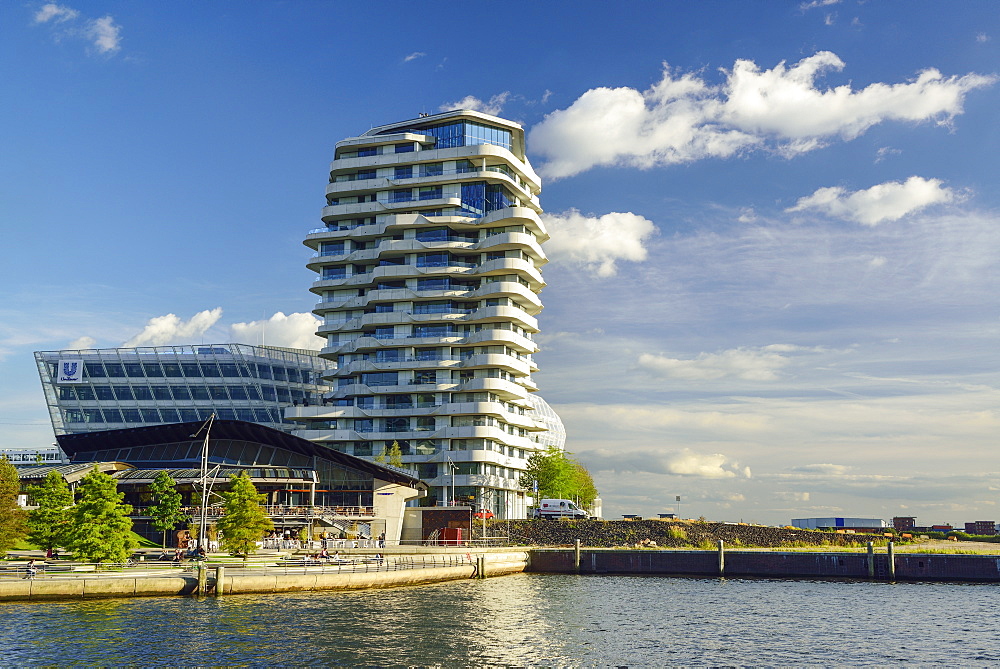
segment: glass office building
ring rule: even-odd
[[[517,483],[530,455],[549,446],[563,447],[562,422],[534,392],[537,315],[541,310],[542,267],[547,261],[541,245],[549,238],[539,215],[540,181],[525,156],[523,129],[516,123],[474,111],[458,110],[379,127],[338,143],[329,175],[322,227],[310,232],[304,243],[315,252],[308,266],[318,274],[311,288],[319,300],[313,312],[323,319],[318,334],[327,340],[320,355],[330,361],[328,406],[292,407],[285,415],[301,423],[299,435],[352,455],[373,459],[398,444],[405,462],[429,485],[438,504],[455,500],[489,509],[500,518],[525,518],[529,496]]]
[[[239,344],[193,345],[35,352],[35,358],[54,430],[58,435],[204,420],[214,413],[220,419],[253,422],[288,432],[296,426],[283,420],[284,407],[321,402],[323,393],[329,388],[320,376],[327,364],[313,351]]]

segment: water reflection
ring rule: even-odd
[[[1000,629],[992,611],[998,585],[915,584],[572,576],[522,575],[478,581],[462,581],[428,586],[347,593],[312,593],[196,599],[177,598],[1,604],[0,655],[10,665],[71,664],[284,665],[579,664],[779,664],[998,663],[1000,654],[994,641]]]

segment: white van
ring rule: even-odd
[[[587,512],[576,505],[573,501],[565,499],[542,499],[534,513],[536,518],[548,519],[569,518],[587,519],[589,517]]]

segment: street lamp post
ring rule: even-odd
[[[196,433],[192,436],[196,437],[203,429],[205,433],[201,453],[201,488],[202,488],[199,530],[198,541],[198,549],[205,549],[207,541],[207,509],[209,492],[208,475],[208,465],[209,445],[211,428],[215,418],[214,412]]]

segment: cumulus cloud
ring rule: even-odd
[[[426,56],[426,52],[414,52],[404,57],[403,62],[409,62],[418,58]]]
[[[782,354],[806,349],[784,345],[772,345],[759,348],[747,348],[743,347],[727,350],[720,353],[702,353],[692,359],[678,359],[656,354],[641,354],[638,359],[639,366],[662,377],[694,381],[699,380],[716,380],[726,378],[734,378],[753,381],[773,381],[779,378],[778,371],[790,364],[791,359]]]
[[[623,452],[603,450],[591,451],[580,456],[586,466],[594,471],[611,471],[619,473],[636,472],[715,479],[743,477],[749,477],[749,468],[740,469],[738,464],[722,453],[699,453],[686,448],[678,451],[666,452],[650,450]]]
[[[877,164],[883,161],[889,156],[896,155],[901,155],[901,150],[890,147],[880,147],[876,153],[876,158],[874,162]]]
[[[110,15],[95,19],[84,19],[82,25],[76,20],[80,17],[80,12],[70,7],[53,3],[48,3],[35,13],[33,21],[37,24],[48,24],[59,27],[54,29],[57,40],[67,37],[87,39],[100,54],[111,54],[120,50],[121,28]]]
[[[775,492],[774,495],[777,499],[785,501],[794,501],[801,502],[810,500],[810,492]]]
[[[293,313],[288,315],[278,312],[266,320],[231,324],[230,328],[234,341],[252,344],[262,342],[267,345],[310,350],[319,350],[323,344],[323,340],[315,335],[320,320],[310,313]]]
[[[186,321],[181,320],[178,316],[172,313],[151,318],[143,330],[122,344],[123,347],[154,346],[172,343],[188,344],[194,339],[201,336],[218,321],[222,314],[222,308],[218,307],[214,309],[201,311]]]
[[[827,187],[818,189],[811,195],[799,199],[795,206],[788,208],[785,212],[795,212],[814,210],[829,216],[873,226],[886,221],[895,221],[907,215],[934,204],[952,202],[959,196],[954,190],[943,186],[942,180],[912,176],[904,182],[888,182],[876,185],[868,189],[850,192],[841,187]]]
[[[69,343],[66,347],[67,350],[74,350],[93,349],[96,345],[96,341],[93,337],[87,336],[82,336]]]
[[[51,20],[56,23],[60,23],[78,18],[79,12],[67,6],[64,6],[53,3],[44,4],[34,15],[34,21],[37,23],[45,23]]]
[[[586,216],[574,208],[560,214],[543,214],[542,218],[550,235],[546,250],[552,260],[583,265],[598,276],[609,277],[617,272],[616,262],[620,260],[638,262],[646,260],[647,250],[644,244],[656,231],[655,225],[644,217],[628,212],[614,212],[598,216]]]
[[[488,101],[484,101],[474,96],[469,95],[456,102],[446,103],[440,106],[439,110],[443,112],[459,109],[467,109],[481,112],[492,115],[499,115],[511,94],[508,90],[491,96]]]
[[[629,166],[643,168],[713,158],[724,158],[757,148],[767,148],[789,157],[825,146],[832,138],[853,139],[878,123],[890,120],[916,122],[935,120],[944,124],[962,112],[966,93],[993,83],[996,77],[974,74],[946,77],[935,69],[923,70],[914,80],[896,84],[874,83],[856,92],[848,85],[820,89],[815,80],[828,70],[840,71],[846,65],[832,52],[819,52],[792,65],[782,62],[765,71],[749,60],[737,60],[731,71],[724,71],[725,82],[715,86],[694,73],[676,73],[666,66],[661,80],[644,92],[631,88],[597,88],[584,92],[570,107],[550,113],[530,131],[532,149],[545,160],[539,169],[545,177],[556,178],[571,176],[596,166]]]
[[[121,26],[117,25],[111,16],[106,16],[101,18],[90,21],[85,29],[85,33],[99,52],[105,54],[119,51]]]

